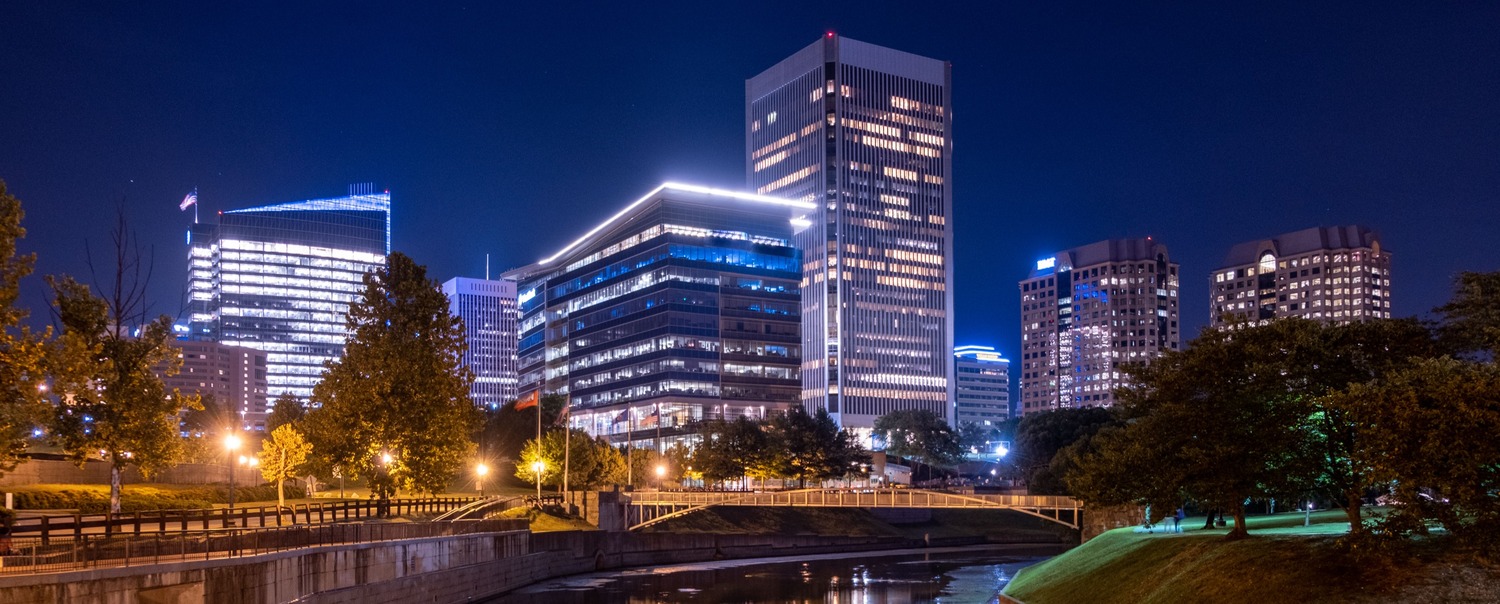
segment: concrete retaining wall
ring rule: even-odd
[[[60,483],[108,485],[110,480],[109,464],[101,461],[87,462],[82,469],[70,462],[47,460],[31,460],[17,466],[15,470],[0,476],[0,491],[5,491],[4,487],[40,484],[56,484]],[[198,485],[228,482],[228,469],[225,465],[185,463],[164,470],[150,482],[167,484]],[[263,483],[259,469],[241,469],[235,471],[235,484],[240,485],[257,485]],[[122,484],[134,484],[147,482],[133,465],[122,473]]]

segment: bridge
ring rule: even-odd
[[[904,488],[848,489],[814,488],[795,490],[758,492],[668,491],[631,493],[626,500],[626,523],[632,531],[713,507],[726,506],[784,507],[958,509],[991,509],[1015,511],[1076,529],[1080,527],[1082,503],[1069,497],[1051,496],[963,494]]]

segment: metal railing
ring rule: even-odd
[[[303,548],[504,531],[526,530],[526,520],[492,519],[447,522],[399,523],[351,523],[258,529],[243,528],[121,535],[88,534],[62,537],[0,537],[0,575],[45,573],[104,567],[124,567],[163,563],[249,556]]]
[[[44,541],[61,536],[70,536],[76,539],[88,534],[102,533],[107,536],[126,534],[135,535],[154,532],[176,532],[222,528],[275,527],[295,525],[312,525],[361,520],[381,515],[381,502],[374,500],[342,500],[337,501],[297,504],[279,508],[273,505],[240,506],[231,511],[227,508],[152,511],[115,514],[81,514],[20,517],[11,531],[12,536],[38,535]],[[395,499],[389,502],[389,514],[400,515],[441,513],[478,501],[472,497]]]
[[[787,491],[745,492],[693,491],[653,491],[631,493],[624,501],[627,505],[626,525],[635,530],[712,507],[721,506],[786,507],[920,508],[925,509],[959,508],[976,509],[1007,509],[1055,522],[1075,529],[1079,527],[1081,503],[1069,497],[1018,495],[971,495],[902,488],[839,489],[814,488]]]

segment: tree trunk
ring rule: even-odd
[[[284,480],[279,479],[277,480],[278,502],[278,509],[285,508],[284,497]]]
[[[1247,527],[1245,510],[1243,505],[1239,505],[1234,508],[1233,514],[1234,522],[1234,526],[1225,538],[1232,540],[1245,538],[1249,536]]]
[[[1363,503],[1362,494],[1356,490],[1351,490],[1346,492],[1346,497],[1345,512],[1350,524],[1350,534],[1362,534],[1364,528],[1362,523],[1361,514],[1361,507]]]
[[[1206,519],[1205,523],[1204,530],[1209,530],[1215,528],[1214,523],[1215,518],[1217,510],[1212,508],[1207,510]]]
[[[116,463],[111,463],[110,488],[110,514],[117,514],[121,513],[121,480],[122,468],[120,464]]]

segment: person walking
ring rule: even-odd
[[[1183,509],[1180,507],[1176,509],[1173,519],[1173,529],[1175,533],[1181,533],[1181,521],[1186,517]]]

